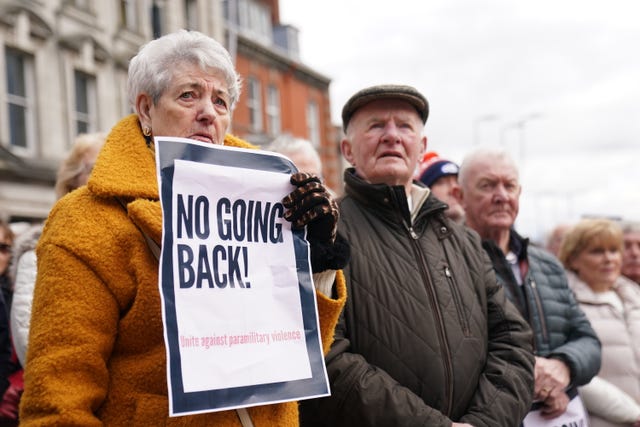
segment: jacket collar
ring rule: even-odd
[[[162,230],[162,213],[159,198],[155,159],[153,146],[148,147],[144,138],[137,115],[133,114],[124,118],[112,128],[99,155],[88,182],[89,191],[102,198],[117,198],[124,202],[129,216],[134,223],[154,240],[160,243]],[[234,136],[227,134],[223,145],[245,148],[255,148],[254,146]]]
[[[133,114],[126,117],[116,124],[108,135],[103,148],[100,153],[87,185],[92,193],[103,197],[117,196],[129,199],[141,198],[159,200],[156,170],[155,155],[152,147],[148,147],[144,138],[137,115]],[[224,141],[224,145],[245,148],[256,148],[256,147],[232,135],[227,134]]]
[[[444,211],[447,205],[434,197],[430,192],[418,191],[413,191],[413,204],[414,202],[413,214],[409,213],[406,194],[404,186],[391,186],[384,184],[372,184],[365,181],[357,175],[354,168],[349,168],[344,171],[345,193],[354,199],[359,203],[372,209],[372,210],[390,218],[397,218],[398,211],[402,213],[404,219],[408,219],[409,224],[413,223],[413,220],[422,215],[438,211]],[[421,183],[414,182],[414,186],[427,189]]]

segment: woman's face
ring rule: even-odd
[[[7,233],[4,229],[0,227],[0,275],[5,274],[7,270],[11,256],[11,249],[12,243],[8,237]]]
[[[573,260],[571,264],[572,269],[577,272],[578,276],[592,288],[595,292],[602,292],[611,289],[616,279],[620,276],[622,260],[622,255],[620,245],[610,239],[593,239]]]
[[[137,102],[142,128],[149,127],[153,136],[166,136],[190,138],[207,143],[222,144],[230,123],[230,99],[223,75],[218,72],[208,72],[195,65],[186,64],[176,67],[171,82],[155,105],[147,94],[138,95]]]

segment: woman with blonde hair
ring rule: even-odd
[[[34,287],[37,273],[35,248],[42,231],[43,223],[32,226],[20,234],[14,245],[14,255],[10,273],[14,280],[14,293],[10,319],[13,342],[18,359],[23,366],[25,365]],[[89,134],[80,134],[76,139],[68,155],[61,163],[58,169],[55,187],[56,196],[59,200],[68,193],[86,184],[99,152],[106,138],[106,133],[93,133]]]
[[[58,170],[55,187],[56,197],[60,198],[75,189],[87,183],[90,174],[97,158],[99,152],[103,145],[106,138],[106,133],[99,132],[97,133],[88,133],[78,135],[74,142],[73,147],[61,164]]]
[[[568,271],[569,282],[581,307],[587,316],[602,343],[602,365],[598,375],[588,384],[581,388],[582,397],[590,416],[590,427],[640,426],[640,344],[640,288],[621,274],[623,241],[621,228],[614,222],[606,219],[584,219],[571,228],[565,236],[558,256]]]

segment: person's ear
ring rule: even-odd
[[[356,166],[353,154],[351,143],[347,138],[343,138],[345,139],[342,139],[340,145],[341,151],[345,159],[354,167]]]
[[[452,197],[461,205],[462,205],[462,190],[460,186],[458,185],[457,185],[452,188],[451,193]]]
[[[139,118],[141,126],[144,130],[145,128],[152,129],[152,121],[150,113],[151,108],[153,105],[151,97],[147,93],[142,93],[137,96],[135,108]]]
[[[422,154],[426,152],[427,144],[427,137],[426,135],[422,137],[421,142],[421,149],[420,154]]]

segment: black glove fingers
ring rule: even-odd
[[[325,193],[326,191],[323,185],[319,182],[315,181],[311,181],[299,187],[294,190],[288,195],[283,199],[283,205],[287,208],[291,208],[301,203],[299,202],[308,196],[308,194],[316,192]]]
[[[300,172],[291,175],[290,181],[292,185],[299,187],[306,184],[310,182],[316,182],[321,183],[321,180],[315,175],[308,173]]]
[[[285,219],[295,222],[308,211],[317,205],[324,204],[329,204],[330,197],[328,193],[314,191],[305,194],[290,207],[284,214]]]
[[[337,205],[318,177],[312,174],[299,172],[291,175],[290,182],[297,187],[282,200],[286,210],[284,214],[285,219],[291,222],[292,228],[299,229],[307,226],[307,239],[311,242],[320,242],[333,243],[336,237],[338,217],[339,217]]]

